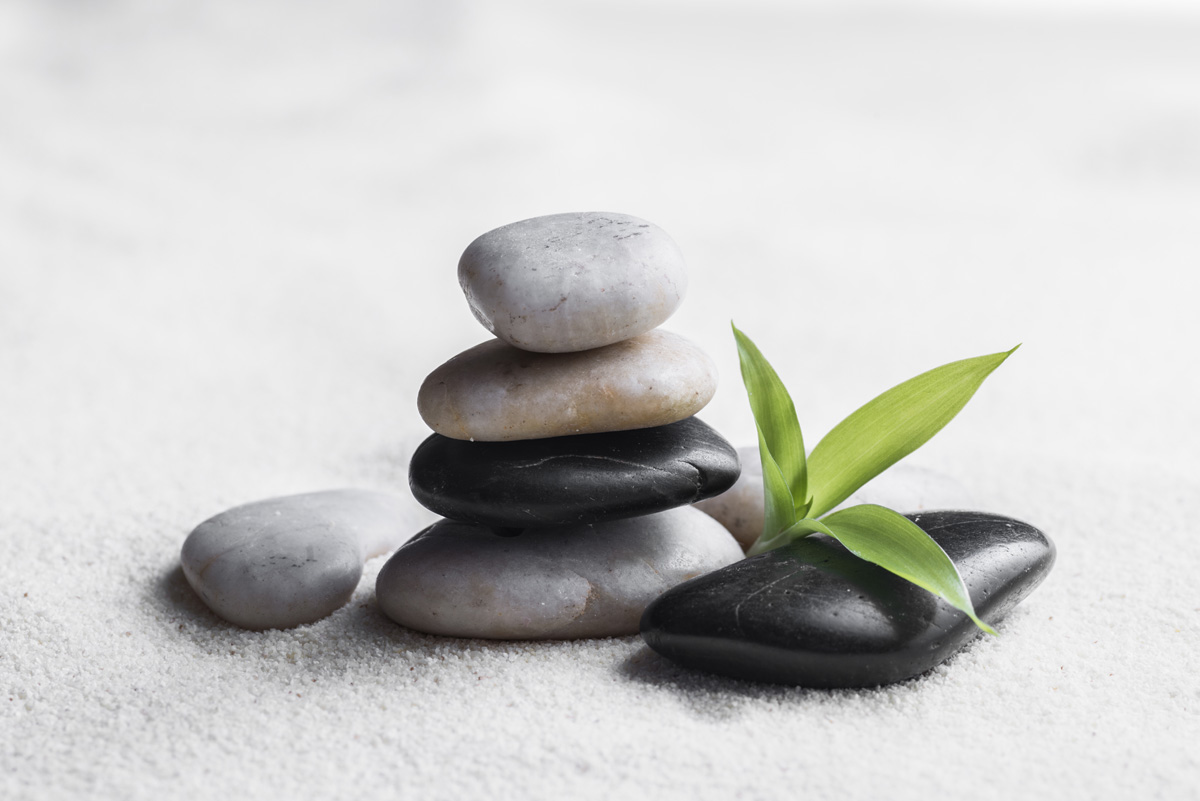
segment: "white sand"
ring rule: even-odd
[[[1200,25],[1195,18],[1042,18],[943,11],[850,12],[668,5],[444,3],[435,14],[403,2],[206,2],[0,2],[0,798],[682,798],[1197,798],[1200,775],[1200,478],[1196,407],[1200,233]],[[338,486],[403,488],[407,453],[426,434],[414,408],[420,379],[443,359],[484,338],[455,285],[456,257],[484,229],[536,214],[585,209],[620,210],[653,220],[674,234],[692,263],[691,295],[668,326],[702,343],[719,362],[725,381],[704,417],[738,443],[752,434],[727,323],[732,318],[756,339],[792,387],[811,441],[872,394],[939,363],[1026,343],[918,461],[956,474],[988,507],[1041,525],[1058,543],[1059,563],[1048,581],[989,638],[919,680],[867,692],[823,692],[755,685],[689,673],[652,655],[637,639],[542,644],[444,640],[406,632],[380,616],[373,599],[374,561],[352,604],[323,622],[288,632],[246,633],[204,609],[178,572],[178,548],[191,526],[225,507],[266,496]]]

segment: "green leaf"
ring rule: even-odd
[[[850,507],[824,517],[820,522],[824,524],[826,531],[856,556],[873,563],[935,594],[966,614],[981,629],[992,634],[997,633],[976,615],[967,590],[953,563],[938,544],[923,530],[910,520],[886,508],[869,504]]]
[[[805,516],[808,508],[808,485],[806,456],[803,439],[792,399],[773,368],[752,341],[731,323],[737,344],[741,371],[759,434],[760,448],[765,483],[769,480],[768,462],[772,462],[780,473],[789,495],[791,512],[784,527]],[[774,501],[768,498],[767,505],[782,504],[782,499],[777,496]],[[770,537],[782,530],[778,528],[763,533]],[[768,482],[768,494],[775,494],[778,488],[772,490]]]
[[[752,556],[782,547],[813,533],[822,533],[833,536],[832,532],[820,521],[808,517],[795,522],[790,526],[774,535],[762,534],[747,552],[747,557]]]
[[[881,472],[925,443],[962,409],[989,374],[1018,348],[1009,351],[954,362],[923,373],[890,389],[861,407],[836,426],[819,442],[809,458],[808,465],[813,503],[806,513],[816,518],[832,509]]]
[[[755,545],[790,527],[795,521],[796,514],[791,493],[787,486],[782,470],[772,457],[766,442],[762,428],[756,425],[758,431],[759,449],[764,486],[764,523],[763,530]]]

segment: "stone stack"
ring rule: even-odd
[[[414,452],[409,481],[418,501],[444,517],[400,548],[379,574],[376,592],[381,609],[396,622],[424,632],[450,636],[527,639],[635,635],[644,606],[672,586],[743,558],[741,549],[723,525],[687,505],[730,488],[740,472],[736,451],[717,432],[692,416],[707,404],[717,387],[713,361],[691,341],[656,328],[676,310],[687,286],[684,262],[676,244],[659,227],[625,214],[573,213],[524,220],[483,234],[466,249],[459,264],[459,280],[474,315],[496,338],[461,353],[428,375],[417,398],[420,415],[435,432]]]

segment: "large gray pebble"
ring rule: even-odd
[[[543,216],[507,225],[480,236],[463,252],[458,269],[459,281],[474,315],[487,329],[506,342],[525,350],[553,353],[580,351],[618,342],[653,329],[669,318],[681,302],[686,288],[685,265],[678,246],[662,229],[641,219],[623,214],[588,212]]]
[[[636,634],[644,607],[666,590],[682,582],[742,559],[742,549],[717,521],[687,506],[647,516],[587,525],[526,529],[515,536],[501,536],[485,527],[445,519],[433,525],[397,551],[380,572],[375,589],[380,607],[389,618],[407,627],[430,634],[501,639],[565,639]]]
[[[459,354],[435,370],[425,380],[418,394],[418,409],[425,422],[438,434],[459,440],[508,441],[627,430],[666,425],[694,415],[708,403],[716,389],[717,377],[714,362],[697,346],[679,335],[659,330],[585,353],[533,354],[494,339]]]
[[[214,612],[231,623],[250,629],[288,628],[322,619],[346,603],[358,585],[366,559],[393,550],[406,540],[414,518],[413,503],[395,495],[363,490],[330,490],[258,501],[222,512],[197,526],[186,539],[180,555],[184,574],[195,591]]]
[[[955,478],[933,470],[900,462],[894,465],[862,487],[836,508],[865,504],[877,504],[905,514],[935,509],[969,509],[975,505],[970,493]],[[693,504],[722,523],[747,550],[761,534],[764,518],[764,505],[762,471],[758,448],[751,446],[737,449],[743,467],[741,475],[732,488],[721,495]]]

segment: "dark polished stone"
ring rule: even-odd
[[[418,447],[410,463],[410,485],[416,499],[430,510],[451,519],[498,527],[515,528],[597,522],[650,514],[716,495],[731,487],[741,472],[736,450],[712,428],[694,417],[670,425],[618,432],[506,442],[469,442],[433,434]]]
[[[877,686],[913,677],[943,662],[980,631],[965,615],[921,588],[852,555],[831,537],[813,536],[684,583],[660,596],[646,609],[640,625],[643,637],[652,649],[684,666],[737,678],[824,688]],[[906,515],[938,542],[958,567],[978,615],[993,625],[1044,580],[1055,560],[1055,546],[1041,531],[1017,520],[983,512],[939,511]]]

